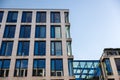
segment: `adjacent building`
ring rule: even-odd
[[[70,31],[69,14],[69,10],[67,9],[0,9],[0,80],[73,80],[76,78],[73,76],[72,67],[72,62],[73,58],[71,48],[71,42],[72,40],[70,36]]]
[[[103,52],[103,56],[102,54],[100,61],[101,63],[101,65],[102,69],[101,67],[103,74],[104,80],[120,80],[120,48],[105,48]]]

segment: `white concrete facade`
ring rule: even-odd
[[[2,43],[2,41],[13,41],[13,46],[12,55],[10,56],[0,56],[0,59],[10,59],[11,61],[10,66],[9,73],[8,77],[0,77],[0,80],[72,80],[76,78],[73,76],[69,76],[68,65],[68,59],[72,59],[73,57],[72,55],[70,56],[67,55],[66,42],[68,41],[72,41],[72,39],[70,38],[66,38],[65,27],[67,25],[71,26],[70,25],[70,23],[65,23],[64,14],[64,12],[69,12],[69,10],[67,9],[0,9],[0,11],[4,11],[3,19],[1,23],[0,24],[1,25],[0,32],[0,47]],[[33,59],[45,59],[46,61],[46,76],[40,77],[33,77],[32,74],[33,63]],[[14,77],[14,73],[15,63],[16,59],[28,59],[28,66],[27,77]],[[64,75],[62,76],[51,76],[50,69],[50,60],[52,59],[63,59],[63,69]],[[17,52],[17,48],[19,40],[20,41],[30,41],[29,54],[29,56],[16,56]],[[46,55],[44,56],[34,56],[34,42],[39,40],[42,41],[46,41]],[[50,42],[52,41],[62,41],[62,51],[63,55],[61,56],[51,56],[50,53]],[[15,37],[13,38],[3,38],[4,31],[5,27],[5,25],[16,25]],[[52,25],[60,25],[61,27],[62,38],[50,38],[50,26]],[[19,38],[20,28],[21,25],[31,25],[31,34],[30,38]],[[46,38],[35,38],[35,26],[38,25],[46,25]],[[6,22],[8,11],[18,11],[18,16],[17,23],[8,23]],[[36,23],[36,12],[39,11],[45,11],[47,14],[47,18],[46,23]],[[32,22],[30,23],[22,23],[21,20],[22,12],[25,11],[32,11]],[[61,23],[50,23],[50,14],[51,10],[53,12],[60,12],[61,19]]]

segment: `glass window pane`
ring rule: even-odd
[[[2,11],[0,11],[0,22],[2,22],[4,12]]]
[[[70,57],[72,55],[71,44],[71,42],[67,42],[67,53]]]
[[[4,32],[4,33],[3,37],[6,38],[14,38],[16,26],[14,25],[6,25]]]
[[[46,12],[37,12],[36,18],[36,22],[40,22],[43,23],[44,22],[45,24],[46,20]]]
[[[27,68],[28,64],[28,60],[21,60],[21,68]]]
[[[118,73],[120,76],[120,58],[116,58],[115,61]]]
[[[51,55],[55,55],[60,56],[62,55],[62,42],[53,42],[52,40],[51,45]]]
[[[4,70],[5,69],[10,67],[10,60],[4,60],[3,65]]]
[[[22,14],[22,18],[21,22],[32,22],[32,12],[25,12],[25,10]]]
[[[34,53],[36,55],[45,55],[46,53],[46,42],[44,41],[37,41],[35,42]]]
[[[0,60],[0,70],[2,67],[2,60]]]
[[[62,59],[52,59],[51,62],[51,70],[54,71],[62,71],[63,69],[63,63]]]
[[[64,27],[66,28],[66,38],[70,38],[70,27],[68,26]]]
[[[60,12],[51,12],[51,22],[54,23],[60,23],[61,22],[60,17]]]
[[[55,38],[61,38],[61,27],[55,27]]]
[[[61,42],[56,42],[55,45],[55,49],[56,55],[60,56],[61,54],[62,56],[62,46]]]
[[[28,56],[29,54],[29,41],[19,41],[18,46],[17,55],[20,56]]]
[[[0,56],[10,56],[12,52],[13,44],[13,42],[11,41],[3,41],[2,44],[0,51]]]
[[[7,22],[17,22],[17,20],[18,12],[16,11],[9,11],[8,14],[7,18]]]
[[[35,34],[35,38],[46,38],[46,26],[42,25],[37,25],[36,28]]]
[[[59,26],[53,26],[52,24],[51,29],[51,38],[61,38],[61,27]]]
[[[104,59],[104,65],[105,71],[107,74],[108,75],[112,75],[113,74],[111,66],[109,59]]]
[[[31,26],[29,25],[22,25],[20,29],[20,33],[19,37],[22,38],[30,38],[31,28]]]
[[[68,12],[63,13],[65,14],[65,23],[68,23],[69,21],[69,16]]]

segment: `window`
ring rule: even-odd
[[[13,46],[13,42],[11,41],[3,41],[1,47],[0,52],[0,56],[11,56]]]
[[[43,23],[47,22],[46,21],[46,12],[37,12],[36,19],[37,24],[38,22]]]
[[[46,26],[42,25],[37,25],[36,28],[35,34],[35,38],[46,38]]]
[[[0,11],[0,22],[2,22],[4,12],[2,11]]]
[[[113,72],[111,66],[110,61],[108,58],[104,59],[103,63],[104,61],[104,68],[107,75],[113,75]]]
[[[32,12],[28,12],[24,11],[22,15],[22,21],[20,22],[32,22]]]
[[[19,41],[18,45],[17,56],[28,56],[29,54],[29,41]]]
[[[70,38],[70,27],[66,25],[65,27],[66,29],[66,38]]]
[[[31,26],[29,25],[22,25],[20,29],[20,32],[19,37],[22,38],[30,38],[31,28]]]
[[[16,62],[14,73],[14,76],[17,77],[26,77],[27,75],[28,62],[28,60],[27,59],[21,60],[22,59],[17,59]]]
[[[8,60],[2,60],[4,59],[1,60],[0,58],[0,77],[8,77],[9,73],[10,62],[9,58]]]
[[[68,23],[69,21],[69,13],[67,12],[64,13],[65,19],[65,23]]]
[[[51,55],[61,56],[62,54],[62,45],[61,41],[52,41],[51,44]]]
[[[71,56],[72,54],[71,46],[71,42],[69,41],[67,41],[67,55]]]
[[[51,76],[63,76],[63,63],[62,59],[51,59]]]
[[[117,70],[119,75],[120,75],[120,58],[116,58],[115,61]]]
[[[51,23],[60,23],[61,22],[60,17],[60,12],[51,12]]]
[[[16,11],[9,11],[8,14],[7,18],[7,22],[17,22],[17,20],[18,12]]]
[[[14,25],[6,25],[4,32],[4,34],[3,38],[14,38],[16,26]]]
[[[59,26],[53,26],[52,24],[51,29],[51,38],[61,38],[61,27]]]
[[[73,64],[72,66],[73,62],[73,59],[68,59],[68,66],[69,76],[73,76]]]
[[[45,76],[45,67],[46,67],[45,63],[45,59],[34,59],[34,60],[33,64],[34,62],[33,67],[33,76]]]
[[[36,41],[35,44],[34,51],[34,55],[44,56],[46,53],[46,42],[44,41]]]

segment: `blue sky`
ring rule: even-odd
[[[74,0],[76,1],[70,0],[0,0],[0,8],[30,8],[55,9],[69,9],[70,11],[70,18],[71,28],[72,46],[72,51],[75,59],[98,59],[100,58],[104,48],[120,48],[120,0]]]

